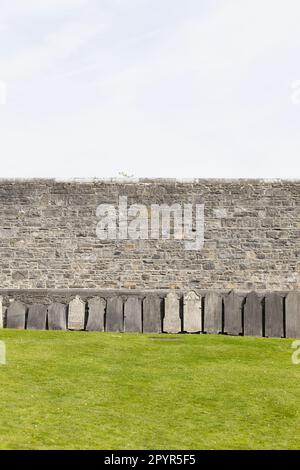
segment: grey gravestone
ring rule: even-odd
[[[201,301],[201,297],[197,295],[193,290],[184,295],[183,304],[183,323],[184,325],[183,330],[190,333],[196,332],[200,332],[202,329]]]
[[[218,293],[214,292],[209,292],[205,294],[204,307],[204,331],[207,333],[212,333],[217,334],[222,332],[222,297]]]
[[[57,303],[52,303],[48,308],[48,329],[51,330],[66,330],[66,305],[59,303],[55,302]]]
[[[3,328],[3,320],[4,314],[3,309],[3,305],[2,303],[3,299],[0,295],[0,328]]]
[[[176,333],[181,332],[180,306],[178,295],[174,292],[171,291],[165,298],[165,313],[163,323],[163,331],[167,333]]]
[[[68,320],[68,329],[71,330],[84,330],[85,316],[85,303],[81,300],[79,296],[77,296],[69,303]]]
[[[287,295],[286,300],[286,338],[300,338],[300,292],[291,292]]]
[[[95,297],[88,300],[88,319],[86,327],[86,331],[99,331],[104,332],[104,319],[106,303],[104,299],[99,297]]]
[[[27,329],[38,330],[42,330],[46,329],[47,311],[47,306],[42,304],[34,304],[29,307],[28,313],[27,324]]]
[[[109,332],[123,332],[123,301],[122,297],[117,296],[113,297],[107,299],[106,320],[106,325],[105,329]]]
[[[242,306],[243,300],[236,292],[232,291],[224,299],[224,332],[231,335],[237,335],[242,334]]]
[[[283,313],[283,300],[282,296],[277,293],[273,292],[274,293],[268,293],[265,298],[265,336],[272,337],[283,337],[284,333],[284,329],[283,324],[284,326]]]
[[[247,295],[245,304],[244,309],[244,334],[248,336],[262,336],[263,332],[263,327],[262,298],[256,292],[252,292]]]
[[[6,346],[4,342],[2,341],[0,341],[0,365],[5,365],[6,363]]]
[[[124,331],[129,332],[142,332],[142,310],[141,299],[132,296],[127,299],[124,306]]]
[[[161,333],[161,300],[158,296],[154,295],[149,295],[144,299],[143,304],[143,333]]]
[[[26,305],[19,301],[13,301],[9,306],[7,312],[7,328],[22,329],[26,328],[25,327],[25,320],[26,312],[27,308]]]

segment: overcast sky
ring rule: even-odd
[[[139,177],[268,177],[300,178],[300,0],[0,0],[0,152],[2,177],[110,177],[122,172]]]

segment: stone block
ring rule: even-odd
[[[143,333],[161,333],[162,331],[161,305],[161,300],[158,296],[154,295],[148,295],[143,302]]]
[[[85,303],[81,300],[79,296],[77,296],[69,303],[68,318],[68,329],[71,330],[84,330],[85,324]]]
[[[167,333],[177,333],[181,332],[180,304],[180,300],[176,292],[171,291],[165,298],[164,303],[165,308],[164,308],[163,331]]]
[[[29,307],[27,321],[27,329],[32,330],[42,330],[46,329],[47,315],[47,306],[42,304],[34,304],[30,306]]]
[[[244,307],[244,335],[251,336],[257,336],[259,337],[263,335],[263,314],[262,301],[262,297],[255,292],[252,292],[247,295],[246,300]]]
[[[222,332],[222,299],[221,295],[216,292],[212,292],[205,293],[204,306],[204,331],[207,333],[217,334]]]
[[[61,303],[56,302],[51,304],[48,308],[48,329],[51,330],[66,330],[67,310],[67,309],[66,305]]]
[[[224,297],[224,332],[230,335],[238,335],[242,334],[243,330],[242,323],[242,308],[243,298],[236,293],[235,291],[231,291],[228,295]]]
[[[123,300],[121,296],[114,296],[116,297],[111,297],[107,299],[106,319],[106,323],[105,330],[109,332],[123,332]]]
[[[300,338],[300,292],[289,292],[286,298],[286,337],[289,338]]]
[[[86,328],[87,331],[97,331],[104,332],[104,320],[105,314],[106,302],[103,298],[99,297],[95,297],[88,300],[88,318]]]
[[[189,333],[202,332],[202,314],[201,301],[201,297],[197,295],[194,291],[190,291],[184,295],[183,304],[183,330]]]
[[[280,294],[275,292],[271,292],[266,295],[265,300],[265,336],[270,337],[279,337],[279,338],[284,336],[284,327],[283,304],[283,298]]]
[[[25,304],[19,301],[13,301],[9,306],[7,312],[7,328],[20,329],[24,329],[25,327],[25,323],[27,308]]]
[[[124,331],[129,332],[142,332],[142,304],[141,299],[137,297],[132,296],[127,298],[124,305]]]

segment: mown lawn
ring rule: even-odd
[[[291,363],[291,340],[200,335],[146,335],[101,333],[0,330],[0,340],[5,341],[7,349],[7,365],[0,367],[0,449],[285,449],[300,448],[300,367]]]

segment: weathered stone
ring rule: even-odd
[[[262,298],[256,292],[252,292],[247,295],[246,300],[244,307],[244,335],[251,336],[262,336],[263,332],[263,319],[262,302]]]
[[[71,330],[84,330],[85,324],[85,303],[81,300],[79,296],[77,296],[69,303],[68,320],[68,329]]]
[[[27,321],[27,329],[38,330],[42,330],[46,329],[47,313],[47,306],[42,304],[34,304],[29,307]]]
[[[0,340],[0,365],[5,365],[6,363],[6,347],[5,342],[4,342]]]
[[[56,302],[51,304],[48,308],[48,329],[51,330],[66,330],[67,310],[66,305],[61,303]]]
[[[194,288],[228,290],[234,288],[244,291],[253,290],[285,290],[298,289],[300,278],[295,261],[300,252],[299,226],[300,180],[235,180],[198,179],[187,181],[164,179],[121,181],[108,180],[72,181],[35,180],[0,180],[0,212],[2,221],[0,255],[1,260],[0,285],[11,289],[72,288],[79,286],[83,288],[120,289],[134,288],[144,290],[166,289],[173,286],[177,289],[188,291]],[[137,201],[150,209],[152,203],[160,205],[193,204],[193,213],[195,217],[195,203],[205,203],[205,244],[203,252],[185,250],[185,240],[174,239],[172,233],[168,241],[162,239],[161,229],[157,240],[129,240],[125,243],[113,237],[99,241],[96,232],[96,225],[102,220],[95,212],[100,203],[114,204],[118,215],[118,195],[128,196],[128,206]],[[8,256],[14,243],[15,256]],[[18,256],[20,249],[26,256]],[[59,296],[55,296],[55,301],[62,301]],[[168,217],[168,211],[164,209],[164,215]]]
[[[143,302],[143,333],[161,333],[162,329],[161,308],[161,300],[158,296],[154,295],[148,295]]]
[[[193,290],[184,295],[183,304],[183,330],[188,333],[201,332],[202,328],[201,297],[197,295]]]
[[[242,334],[242,306],[243,300],[235,291],[231,291],[224,299],[224,332],[230,335],[238,335]]]
[[[9,306],[7,312],[7,328],[22,329],[26,328],[25,327],[25,320],[27,308],[25,304],[19,301],[13,301]]]
[[[222,297],[218,293],[214,292],[209,292],[205,294],[204,305],[204,331],[207,333],[212,333],[217,334],[222,332]]]
[[[109,332],[123,332],[123,299],[119,296],[114,296],[116,297],[111,297],[107,299],[106,320],[106,324],[105,329]]]
[[[0,296],[0,328],[3,328],[3,316],[4,318],[3,306],[2,302],[3,300],[2,296]]]
[[[300,338],[300,292],[289,292],[286,298],[286,338]]]
[[[141,300],[137,297],[131,296],[125,301],[124,310],[124,331],[129,332],[142,332],[142,309]]]
[[[270,337],[284,337],[284,327],[283,304],[283,299],[281,295],[275,292],[267,294],[265,298],[265,336]]]
[[[99,297],[95,297],[88,300],[88,319],[86,327],[86,331],[104,331],[104,321],[106,302],[103,298]]]
[[[164,305],[165,307],[164,312],[163,327],[163,331],[167,333],[176,333],[181,332],[180,304],[179,298],[176,292],[171,291],[165,298]]]

